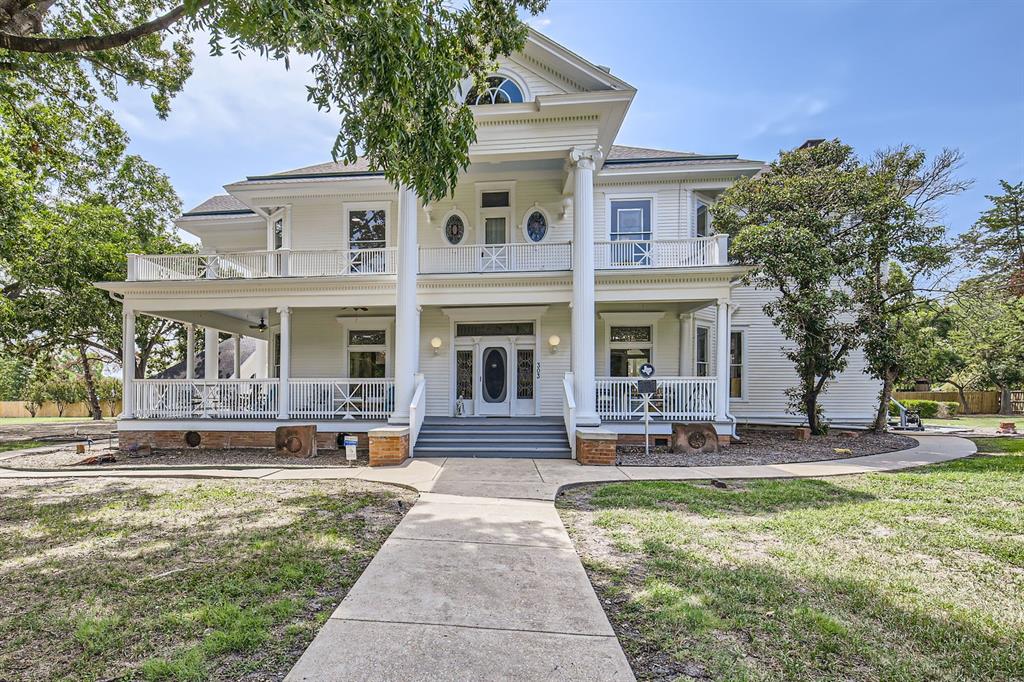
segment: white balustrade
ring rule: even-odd
[[[573,460],[576,456],[576,406],[574,394],[574,375],[570,372],[566,372],[563,378],[563,418]]]
[[[357,250],[297,250],[257,251],[233,253],[148,255],[134,254],[129,255],[129,281],[197,280],[202,279],[253,279],[275,277],[315,277],[396,274],[396,256],[394,247]]]
[[[431,247],[421,247],[419,257],[419,272],[425,274],[448,274],[471,273],[563,271],[571,269],[571,244],[567,242],[543,242],[539,243],[520,243]]]
[[[135,388],[135,417],[141,419],[177,419],[200,418],[272,419],[277,417],[278,403],[278,381],[274,379],[238,379],[216,380],[162,379],[141,379],[133,381]]]
[[[722,240],[713,236],[674,240],[620,241],[601,241],[595,243],[595,268],[601,270],[652,268],[675,268],[698,267],[727,264],[727,257],[722,246]]]
[[[394,410],[394,379],[295,379],[289,380],[289,406],[291,418],[327,420],[336,419],[360,419],[387,420]]]
[[[414,447],[424,420],[426,408],[425,403],[425,381],[423,373],[417,373],[415,377],[414,390],[409,409],[410,422],[410,450]]]
[[[716,378],[712,377],[674,377],[657,379],[657,390],[651,399],[650,414],[653,419],[679,421],[712,421],[715,417]],[[602,420],[615,421],[631,421],[643,419],[645,401],[637,389],[637,377],[605,377],[596,379],[597,411]]]

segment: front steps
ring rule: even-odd
[[[484,418],[478,417],[456,418],[427,417],[422,425],[414,449],[414,457],[528,458],[557,459],[568,459],[572,457],[562,418],[552,417]]]

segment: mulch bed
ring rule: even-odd
[[[911,448],[918,444],[915,440],[903,435],[891,433],[854,432],[854,436],[837,433],[814,437],[806,441],[796,441],[791,430],[768,430],[740,429],[741,442],[722,448],[716,453],[676,454],[668,447],[652,447],[650,455],[645,457],[643,445],[620,445],[617,449],[619,464],[627,466],[684,466],[757,465],[820,461],[878,454]],[[837,453],[837,449],[851,451]]]

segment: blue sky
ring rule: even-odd
[[[874,2],[866,0],[613,2],[554,0],[543,16],[529,20],[538,29],[595,63],[610,66],[615,74],[639,88],[618,143],[711,153],[737,153],[746,158],[767,160],[811,137],[840,137],[865,156],[880,148],[908,142],[933,153],[946,146],[960,149],[966,158],[962,174],[977,181],[970,191],[946,203],[947,223],[955,233],[970,225],[987,203],[983,196],[997,191],[999,178],[1021,181],[1024,171],[1024,2],[1000,1],[948,2]],[[305,101],[306,61],[294,59],[291,71],[258,58],[208,57],[199,41],[196,73],[175,101],[169,121],[158,121],[144,93],[125,90],[114,110],[133,138],[132,149],[168,172],[187,209],[241,177],[327,161],[337,122]]]

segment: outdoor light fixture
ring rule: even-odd
[[[432,348],[435,355],[437,354],[442,346],[442,339],[439,337],[433,337],[430,342]]]
[[[557,335],[551,335],[548,340],[549,345],[552,353],[556,353],[560,342],[560,337]]]

